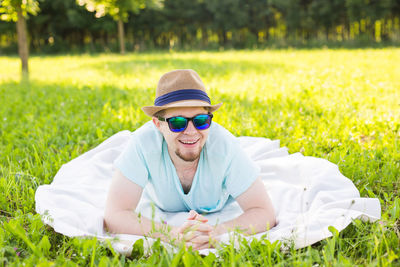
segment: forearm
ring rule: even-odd
[[[129,234],[147,236],[154,238],[160,238],[164,241],[169,241],[177,236],[172,235],[172,228],[160,223],[151,220],[145,217],[141,216],[134,212],[127,210],[122,211],[114,212],[110,214],[106,214],[104,222],[109,232],[113,233],[122,234]]]
[[[266,231],[270,229],[275,226],[276,222],[275,221],[275,216],[274,212],[269,211],[262,208],[255,207],[247,210],[242,214],[238,217],[234,219],[215,226],[213,233],[216,236],[223,234],[227,232],[236,230],[237,229],[246,234],[254,234]]]

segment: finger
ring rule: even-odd
[[[193,243],[192,244],[197,246],[201,245],[205,243],[209,243],[210,239],[211,238],[207,235],[201,235],[193,234],[193,237],[190,239],[186,241]]]
[[[193,220],[188,220],[182,224],[183,225],[179,227],[178,231],[181,233],[183,233],[190,230],[194,225],[198,224],[198,222]]]
[[[180,233],[184,233],[182,234],[192,231],[197,231],[202,233],[205,234],[209,235],[213,231],[213,227],[209,225],[204,223],[199,223],[201,224],[195,224],[187,227]]]
[[[190,210],[187,220],[195,220],[196,216],[199,215],[196,211],[192,210]]]
[[[203,243],[205,244],[198,245],[194,245],[192,246],[193,250],[199,250],[211,248],[213,247],[208,243]]]
[[[211,225],[204,223],[192,220],[188,220],[179,228],[179,232],[182,233],[184,233],[188,231],[195,231],[206,232],[210,232],[214,229],[213,228]]]
[[[193,250],[200,250],[205,249],[216,248],[218,243],[217,242],[216,240],[210,240],[210,241],[203,244],[193,244],[192,242],[192,246]]]
[[[187,247],[191,247],[193,250],[197,250],[211,247],[209,243],[208,242],[198,243],[194,243],[190,241],[186,241],[188,242],[185,242],[185,246]]]
[[[198,223],[200,224],[195,224],[190,227],[191,230],[193,230],[201,232],[205,232],[209,233],[209,232],[213,231],[214,228],[210,225],[205,223]]]
[[[208,237],[207,239],[203,237],[201,239],[197,238],[196,240],[186,241],[185,244],[186,247],[192,247],[193,250],[198,250],[210,248],[214,248],[215,246],[215,244],[209,242],[210,239]]]
[[[192,231],[188,231],[182,235],[182,240],[191,242],[196,243],[208,242],[212,237],[209,232]]]
[[[202,222],[208,222],[208,219],[203,216],[204,215],[197,214],[197,217],[196,215],[195,220]]]
[[[188,220],[196,220],[202,222],[208,222],[208,219],[198,213],[194,210],[190,210],[189,215],[187,219]]]
[[[182,240],[187,241],[189,241],[199,234],[196,233],[196,231],[188,231],[186,232],[182,235]]]
[[[206,239],[201,240],[201,239],[190,241],[192,245],[193,250],[197,250],[213,248],[216,247],[216,243],[212,243],[210,238],[209,237],[206,241],[204,240]],[[201,242],[203,241],[205,241],[205,242]]]
[[[190,231],[185,232],[182,236],[183,236],[184,240],[189,241],[195,238],[200,236],[204,236],[208,237],[210,236],[208,232],[203,232],[192,230]]]

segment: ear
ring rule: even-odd
[[[159,122],[158,118],[154,117],[152,117],[152,120],[155,126],[160,130],[160,120]]]

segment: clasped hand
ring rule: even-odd
[[[181,226],[174,229],[173,231],[178,240],[183,242],[188,247],[192,246],[193,250],[197,250],[214,247],[218,239],[214,232],[214,227],[208,224],[208,219],[193,210],[191,210],[187,219]]]

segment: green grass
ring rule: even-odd
[[[67,266],[82,265],[155,265],[206,266],[279,265],[283,266],[342,265],[371,265],[383,266],[400,265],[400,178],[400,48],[388,48],[373,50],[300,50],[175,53],[156,53],[120,55],[99,55],[32,57],[30,61],[30,82],[19,82],[19,60],[15,57],[0,57],[0,265],[50,265],[54,263]],[[134,130],[149,119],[141,111],[139,107],[153,103],[154,89],[161,74],[176,68],[193,68],[199,73],[208,87],[214,103],[221,101],[225,103],[215,115],[215,120],[237,136],[249,135],[281,140],[281,145],[288,147],[291,153],[300,151],[306,155],[324,158],[338,165],[342,173],[351,179],[360,191],[361,197],[379,197],[382,207],[382,221],[374,223],[365,223],[357,220],[339,234],[304,249],[281,251],[278,244],[265,241],[242,242],[238,251],[229,245],[219,251],[219,259],[212,255],[203,257],[194,252],[182,249],[177,254],[170,254],[157,243],[151,256],[144,256],[138,243],[131,257],[125,257],[115,253],[107,243],[100,243],[93,239],[68,238],[56,233],[49,227],[44,225],[34,210],[34,192],[39,185],[50,183],[60,166],[97,145],[113,134],[124,129]]]

